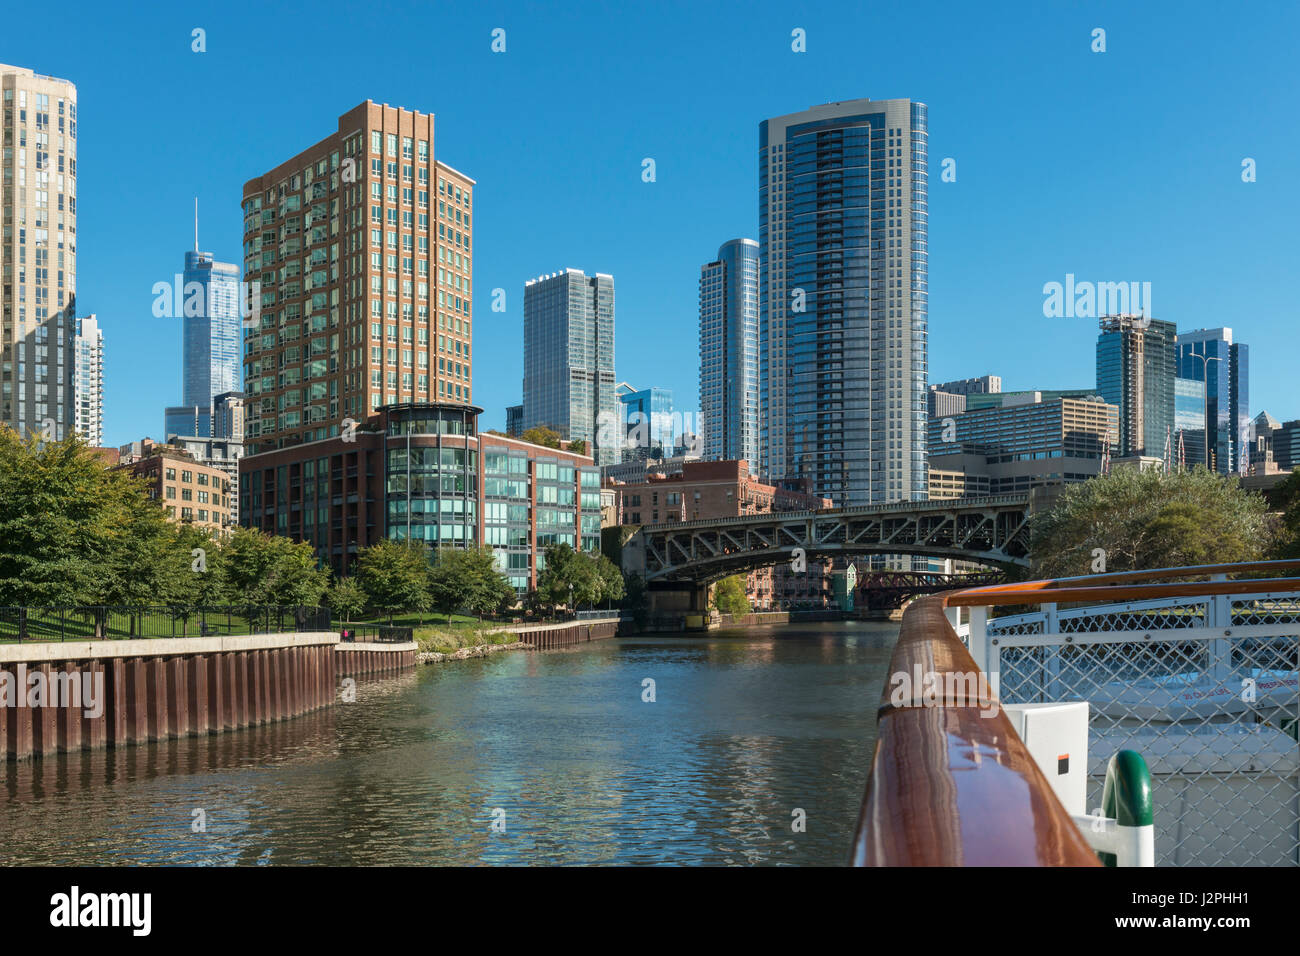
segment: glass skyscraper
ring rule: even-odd
[[[672,389],[654,387],[638,390],[627,383],[620,383],[616,390],[623,409],[627,440],[621,455],[621,461],[668,458],[677,455],[684,442],[684,433],[690,430],[689,413],[685,422],[680,414],[674,414]]]
[[[699,283],[700,425],[703,441],[703,457],[707,460],[746,460],[752,475],[759,474],[759,244],[753,240],[741,238],[722,244],[715,261],[702,266]]]
[[[556,430],[564,440],[585,440],[599,465],[617,464],[625,436],[614,371],[614,279],[606,274],[585,275],[581,270],[569,269],[526,282],[524,301],[524,361],[522,429],[527,430],[541,425]]]
[[[1183,462],[1188,467],[1205,463],[1205,383],[1193,378],[1175,377],[1175,413],[1174,432],[1171,442],[1171,452],[1176,462],[1180,433],[1183,446]]]
[[[829,104],[761,122],[759,130],[760,363],[759,472],[769,481],[807,477],[816,493],[841,506],[926,498],[927,340],[928,307],[927,106],[905,99],[874,101],[862,99]]]
[[[215,261],[212,253],[195,251],[185,253],[184,287],[182,408],[199,410],[196,437],[212,437],[212,406],[215,396],[240,389],[241,347],[243,339],[239,297],[239,268],[235,265]],[[169,412],[165,422],[165,431],[177,424],[177,417]]]
[[[1240,472],[1243,464],[1242,447],[1248,443],[1251,424],[1249,409],[1249,350],[1247,345],[1233,342],[1232,328],[1196,330],[1178,333],[1176,339],[1178,376],[1205,383],[1207,392],[1210,452],[1214,469],[1223,474]],[[1197,450],[1195,461],[1205,462],[1205,451],[1204,447]],[[1189,452],[1188,461],[1194,460]]]
[[[1166,439],[1176,443],[1174,432],[1176,363],[1174,346],[1176,330],[1174,324],[1134,315],[1103,316],[1096,350],[1097,390],[1103,399],[1119,407],[1118,455],[1123,456],[1141,455],[1164,458]]]

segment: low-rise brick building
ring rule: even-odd
[[[173,520],[202,527],[219,534],[228,533],[232,526],[233,491],[229,477],[222,470],[202,463],[180,448],[144,439],[122,447],[118,452],[119,467],[127,469],[133,474],[147,479],[149,496],[160,501]]]

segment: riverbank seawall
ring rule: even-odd
[[[336,677],[377,673],[414,664],[415,645],[347,645],[341,654],[337,632],[303,632],[265,635],[9,644],[0,645],[0,759],[10,760],[225,732],[289,719],[329,705],[335,698]]]

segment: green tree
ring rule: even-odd
[[[577,563],[579,556],[569,544],[560,544],[547,547],[544,553],[544,566],[538,577],[536,592],[538,601],[543,605],[552,608],[562,605],[569,605],[572,600],[576,600],[579,572]]]
[[[1277,559],[1300,559],[1300,470],[1292,472],[1275,490],[1274,495],[1281,512],[1276,529],[1276,536],[1271,556]]]
[[[626,593],[626,583],[621,569],[605,555],[601,554],[597,556],[588,556],[594,560],[596,572],[601,586],[601,593],[598,602],[608,602],[612,605],[622,601]]]
[[[561,439],[559,433],[545,426],[537,426],[526,431],[520,436],[521,440],[546,447],[560,449]]]
[[[423,542],[413,541],[409,542],[384,539],[360,551],[357,558],[356,578],[368,597],[370,607],[387,612],[390,625],[394,612],[410,610],[424,611],[429,607],[428,572],[428,560]]]
[[[215,606],[226,602],[229,590],[226,579],[225,551],[222,542],[214,537],[210,530],[190,524],[181,524],[177,530],[178,545],[183,566],[190,572],[182,584],[184,594],[172,602],[187,607]]]
[[[221,556],[226,599],[232,603],[250,605],[316,606],[329,586],[329,573],[319,567],[310,543],[296,542],[284,537],[268,535],[255,529],[241,528],[235,531],[223,546]]]
[[[431,606],[436,610],[446,614],[449,624],[454,612],[465,605],[471,585],[465,565],[459,558],[460,550],[449,547],[442,547],[437,552],[426,573],[426,587],[430,597]]]
[[[751,606],[746,595],[745,584],[745,576],[741,574],[722,579],[714,586],[713,604],[721,613],[734,615],[751,613]]]
[[[337,580],[330,588],[327,598],[331,611],[344,622],[350,622],[352,618],[361,614],[365,607],[368,595],[354,577],[344,577]]]
[[[481,618],[486,614],[495,613],[507,603],[514,604],[515,592],[507,577],[498,569],[494,553],[490,547],[466,549],[457,553],[455,558],[462,566],[462,573],[466,586],[464,606]]]
[[[568,451],[578,454],[585,455],[587,454],[587,441],[580,439],[579,439],[569,442]]]
[[[190,551],[180,533],[157,502],[137,496],[132,502],[133,491],[123,489],[123,518],[115,545],[103,566],[95,590],[93,604],[136,608],[149,605],[192,606],[192,588],[194,581]],[[133,610],[129,616],[129,635],[137,634],[137,615]]]
[[[644,613],[648,605],[648,591],[645,577],[628,571],[624,575],[624,595],[622,601],[622,607],[637,614]]]
[[[123,471],[111,470],[76,436],[61,442],[40,442],[34,434],[25,439],[6,426],[0,424],[0,604],[39,605],[96,604],[103,600],[104,569],[110,567],[134,517],[160,507],[145,496],[144,483]]]
[[[1090,574],[1100,548],[1108,571],[1143,570],[1199,564],[1259,560],[1266,546],[1265,502],[1261,496],[1242,490],[1235,477],[1226,477],[1200,467],[1167,475],[1156,469],[1119,468],[1110,474],[1066,487],[1054,507],[1033,517],[1031,528],[1031,552],[1036,574],[1047,578]]]

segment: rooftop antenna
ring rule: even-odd
[[[196,196],[194,202],[194,219],[195,239],[194,250],[197,254],[199,250],[198,229],[198,201]]]

